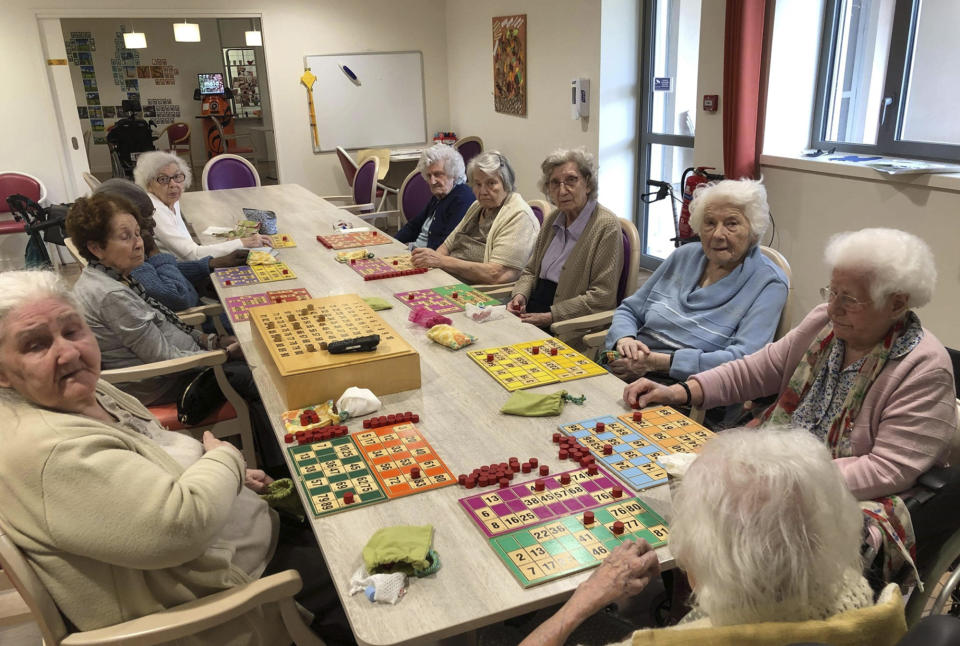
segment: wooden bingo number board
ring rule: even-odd
[[[457,313],[465,310],[465,305],[469,303],[477,305],[500,305],[499,301],[473,289],[469,285],[458,284],[393,294],[396,298],[412,309],[422,307],[438,314]]]
[[[391,238],[383,233],[376,231],[368,231],[364,232],[349,232],[329,235],[327,236],[318,235],[317,240],[326,247],[330,249],[342,249],[384,244],[391,242]]]
[[[410,423],[402,423],[359,432],[352,435],[388,497],[394,498],[454,484],[457,480],[416,427]],[[410,473],[415,467],[419,472],[419,478]]]
[[[590,475],[585,467],[543,477],[504,488],[462,498],[459,502],[488,538],[508,533],[525,526],[530,526],[593,508],[616,501],[610,491],[615,487],[620,487],[619,483],[600,468],[595,475]],[[621,487],[623,499],[633,496],[629,490]],[[536,482],[542,482],[543,490],[537,490]]]
[[[551,338],[540,340],[499,347],[469,351],[466,354],[479,365],[499,383],[509,391],[513,391],[553,383],[569,381],[608,373],[604,369],[561,341]]]
[[[524,588],[530,587],[599,565],[620,543],[629,540],[645,539],[653,548],[665,545],[670,534],[664,519],[633,496],[592,510],[594,522],[584,526],[584,513],[569,515],[489,539],[489,544]],[[614,532],[614,522],[623,522],[623,532],[619,535]]]
[[[617,416],[608,415],[559,426],[560,431],[575,438],[589,449],[599,463],[636,491],[666,483],[668,474],[656,461],[665,454],[683,452],[698,452],[703,443],[714,436],[712,432],[672,408],[663,406]]]
[[[406,423],[361,431],[351,435],[305,445],[288,447],[299,480],[310,502],[312,513],[317,517],[364,505],[414,494],[454,484],[456,479],[423,436],[412,424]],[[348,492],[353,494],[353,502],[345,502],[344,496]],[[418,469],[419,476],[413,472]]]

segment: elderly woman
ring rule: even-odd
[[[863,503],[868,512],[879,508],[880,532],[867,540],[876,547],[882,538],[887,576],[898,552],[907,564],[913,532],[909,513],[898,495],[914,485],[918,477],[933,466],[945,463],[949,441],[957,429],[954,381],[949,356],[938,339],[921,325],[913,309],[929,303],[937,277],[931,250],[920,238],[900,230],[874,228],[834,235],[824,253],[831,272],[830,284],[820,291],[827,303],[817,307],[788,335],[753,354],[696,375],[687,381],[667,387],[643,378],[627,386],[622,397],[629,405],[644,406],[655,403],[712,407],[779,394],[777,401],[762,415],[762,424],[788,423],[808,430],[828,447],[851,493],[862,502],[880,498],[880,503]]]
[[[823,446],[807,433],[799,430],[756,431],[741,429],[727,431],[708,442],[678,484],[674,494],[669,546],[693,587],[693,609],[676,628],[637,630],[625,644],[736,644],[755,639],[756,643],[831,642],[844,631],[859,635],[860,643],[894,643],[905,631],[902,604],[896,585],[884,590],[879,604],[874,608],[873,593],[860,571],[859,541],[861,522],[857,505]],[[644,541],[621,543],[557,613],[527,637],[521,646],[560,645],[581,622],[607,605],[643,589],[658,570],[656,555]],[[829,620],[842,612],[870,607],[871,614],[846,615],[841,625]]]
[[[269,236],[255,234],[239,239],[214,244],[200,245],[195,242],[188,231],[181,213],[179,202],[183,192],[191,186],[192,174],[189,165],[177,154],[155,151],[142,154],[138,157],[134,173],[135,182],[148,192],[155,207],[154,218],[156,222],[155,238],[158,248],[182,260],[197,260],[209,256],[222,256],[239,249],[272,246]]]
[[[515,281],[529,260],[540,226],[530,207],[515,190],[515,174],[506,157],[495,151],[480,153],[470,161],[467,171],[467,177],[477,199],[468,210],[461,222],[436,251],[426,248],[414,249],[412,253],[413,265],[420,267],[438,267],[466,282],[474,284],[492,284]]]
[[[8,272],[0,275],[0,409],[7,421],[0,433],[4,448],[0,455],[0,496],[4,501],[2,515],[12,540],[21,548],[65,617],[81,631],[100,628],[189,602],[279,570],[278,518],[254,492],[264,491],[272,480],[261,471],[246,469],[239,450],[205,432],[202,444],[184,434],[166,431],[138,401],[100,380],[100,350],[72,295],[52,272]],[[195,636],[200,643],[223,644],[239,637],[260,637],[243,643],[287,643],[277,612],[261,611],[259,617],[248,616]],[[336,596],[328,579],[308,586],[325,590],[329,605],[310,608],[321,613],[337,612]]]
[[[760,252],[758,243],[770,222],[765,190],[760,181],[745,180],[726,180],[699,188],[691,205],[691,225],[699,234],[701,243],[684,245],[673,252],[635,294],[625,299],[617,309],[606,338],[606,349],[616,349],[621,357],[609,363],[610,371],[628,381],[652,373],[676,381],[754,352],[772,340],[788,293],[788,282],[781,269]]]
[[[156,225],[153,215],[155,207],[148,193],[138,185],[125,179],[114,178],[105,181],[94,190],[92,194],[107,194],[124,198],[134,206],[141,231],[145,258],[143,263],[131,271],[131,276],[142,285],[147,294],[173,310],[181,310],[200,305],[200,294],[206,293],[211,289],[210,273],[217,268],[245,265],[248,252],[244,248],[219,257],[206,256],[197,260],[178,260],[171,254],[162,252],[157,248],[154,235]]]
[[[514,286],[507,308],[525,322],[547,329],[552,323],[612,308],[616,305],[617,289],[624,261],[621,229],[616,215],[597,203],[598,179],[594,157],[582,149],[556,151],[547,157],[541,165],[542,175],[538,185],[557,209],[545,218],[531,260]]]
[[[436,144],[422,151],[417,169],[428,183],[433,196],[422,211],[399,230],[395,237],[401,242],[412,244],[416,248],[437,249],[460,222],[468,208],[474,200],[473,194],[465,183],[464,164],[461,154],[451,147],[441,144]]]

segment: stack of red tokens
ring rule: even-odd
[[[337,437],[345,436],[348,432],[348,427],[341,425],[334,425],[316,429],[306,431],[300,431],[285,434],[284,439],[285,443],[290,444],[296,441],[297,445],[302,445],[320,441],[327,441]]]
[[[517,457],[510,457],[507,462],[494,463],[476,468],[469,474],[459,474],[458,483],[468,489],[478,486],[482,487],[496,485],[502,488],[507,488],[514,475],[521,472],[529,473],[532,468],[540,463],[535,456],[522,464]],[[546,475],[550,470],[544,465],[540,467],[540,475]]]
[[[596,467],[594,456],[590,454],[589,449],[574,438],[563,435],[559,433],[554,433],[553,440],[559,447],[558,457],[562,460],[569,459],[575,461],[582,467],[590,468],[591,466]],[[591,475],[597,472],[594,470]]]
[[[415,423],[419,422],[419,415],[408,411],[407,412],[364,419],[362,423],[364,429],[376,428],[396,424],[408,422]]]
[[[311,424],[319,423],[319,416],[315,410],[307,408],[303,411],[299,417],[299,421],[301,426],[307,426]]]

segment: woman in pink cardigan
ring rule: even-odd
[[[899,230],[875,228],[835,235],[828,243],[824,257],[831,270],[831,283],[820,291],[827,304],[816,307],[794,330],[756,353],[691,377],[689,381],[667,387],[641,378],[624,389],[623,400],[633,407],[658,403],[714,407],[780,393],[777,401],[761,416],[761,424],[789,424],[809,430],[826,444],[852,493],[862,502],[868,516],[877,518],[884,536],[885,558],[893,551],[909,553],[914,539],[909,514],[898,495],[913,486],[919,476],[933,466],[945,464],[950,440],[957,428],[954,380],[949,357],[940,341],[921,325],[913,309],[929,302],[937,276],[931,250],[920,238]],[[885,571],[897,564],[885,563]]]

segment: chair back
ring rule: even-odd
[[[363,160],[360,164],[354,179],[353,190],[353,195],[355,204],[376,204],[376,199],[377,181],[379,166],[379,160],[374,155]]]
[[[10,530],[0,518],[0,565],[25,602],[38,626],[44,643],[49,646],[56,646],[67,634],[67,629],[59,610],[43,584],[17,545],[15,545],[9,535]]]
[[[527,202],[533,212],[533,213],[540,223],[542,225],[544,219],[550,211],[550,208],[547,202],[543,200],[528,200]]]
[[[621,229],[623,242],[623,267],[618,285],[617,302],[618,306],[623,299],[631,295],[636,291],[639,278],[639,264],[641,253],[641,245],[638,232],[634,224],[629,220],[622,218],[618,218]]]
[[[399,189],[399,209],[405,221],[408,222],[420,214],[433,196],[427,181],[419,171],[413,170],[405,179]]]
[[[336,146],[336,153],[348,185],[352,188],[354,183],[354,179],[357,171],[357,165],[356,163],[346,150],[339,146]]]
[[[42,202],[46,197],[46,188],[39,179],[28,174],[14,171],[0,172],[0,213],[10,213],[10,208],[7,202],[7,198],[16,194],[21,194],[38,203]]]
[[[64,237],[64,244],[76,262],[80,264],[81,267],[86,267],[88,264],[88,260],[81,255],[78,248],[71,237]]]
[[[778,251],[772,248],[761,245],[760,249],[762,253],[781,269],[787,278],[788,290],[787,298],[783,307],[778,325],[775,333],[774,340],[782,338],[792,327],[792,307],[794,287],[792,283],[792,271],[789,263],[785,257]]]
[[[481,138],[476,136],[471,136],[459,139],[455,142],[454,147],[460,153],[463,158],[465,166],[474,157],[483,151],[483,143]]]
[[[173,148],[185,145],[189,146],[190,140],[190,126],[184,122],[176,122],[169,125],[164,131],[167,133],[169,145]]]
[[[204,190],[215,190],[254,187],[261,186],[260,177],[255,167],[247,160],[237,155],[224,153],[216,156],[209,160],[204,167],[202,175],[202,185]]]
[[[89,172],[85,171],[81,173],[83,179],[90,189],[93,190],[97,188],[101,183],[101,181]]]

